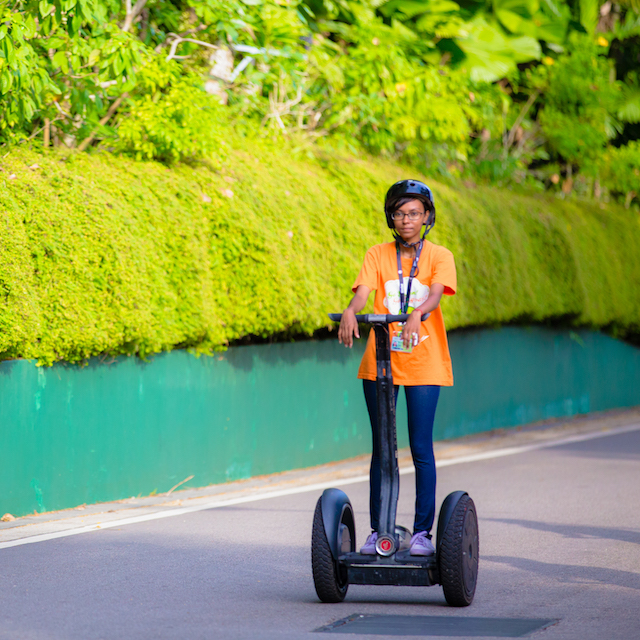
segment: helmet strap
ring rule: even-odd
[[[426,234],[423,234],[422,238],[418,241],[414,243],[408,243],[404,241],[394,228],[393,233],[394,237],[397,243],[409,249],[414,248],[418,245],[423,241]]]

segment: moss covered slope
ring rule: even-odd
[[[350,288],[367,247],[390,238],[381,213],[381,200],[388,185],[408,174],[401,166],[369,159],[301,160],[255,141],[248,150],[230,144],[222,165],[168,168],[160,164],[136,162],[106,154],[40,155],[27,151],[14,151],[3,159],[0,174],[0,358],[38,358],[41,362],[76,361],[99,353],[150,353],[179,346],[214,348],[248,335],[265,336],[282,333],[309,333],[327,325],[326,312],[343,308],[350,297]],[[581,325],[612,328],[620,335],[638,334],[640,323],[640,229],[637,216],[621,209],[521,195],[489,188],[457,189],[432,182],[437,199],[438,221],[430,240],[453,249],[459,270],[459,295],[444,302],[448,328],[496,324],[525,320],[541,322],[562,318]]]

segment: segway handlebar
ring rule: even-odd
[[[411,314],[400,314],[396,315],[388,314],[356,314],[356,319],[359,323],[370,324],[388,324],[396,322],[407,322]],[[342,317],[343,313],[329,313],[329,317],[331,320],[339,322]],[[424,313],[421,318],[422,321],[426,320],[430,315],[430,313]]]

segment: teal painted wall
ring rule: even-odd
[[[146,362],[125,356],[106,363],[94,358],[86,367],[58,365],[46,369],[28,361],[0,362],[0,512],[17,515],[164,491],[193,473],[189,486],[199,486],[320,464],[365,453],[370,449],[370,430],[359,381],[354,378],[365,341],[348,351],[333,340],[236,347],[221,355],[197,358],[181,350],[162,354]],[[436,440],[544,419],[640,404],[640,350],[599,333],[516,328],[451,333],[450,339],[456,385],[442,392],[436,420]],[[406,414],[401,396],[399,410],[399,445],[407,447]]]

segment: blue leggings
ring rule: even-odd
[[[405,386],[407,404],[410,447],[416,471],[416,498],[414,532],[425,531],[430,532],[433,525],[435,510],[436,473],[433,449],[433,424],[441,386],[423,385],[421,386]],[[379,446],[377,440],[377,402],[376,385],[375,381],[363,380],[365,397],[372,427],[373,441],[373,452],[370,469],[370,513],[372,530],[377,532],[379,523],[381,474],[380,469]],[[395,396],[397,401],[398,386],[395,386]]]

